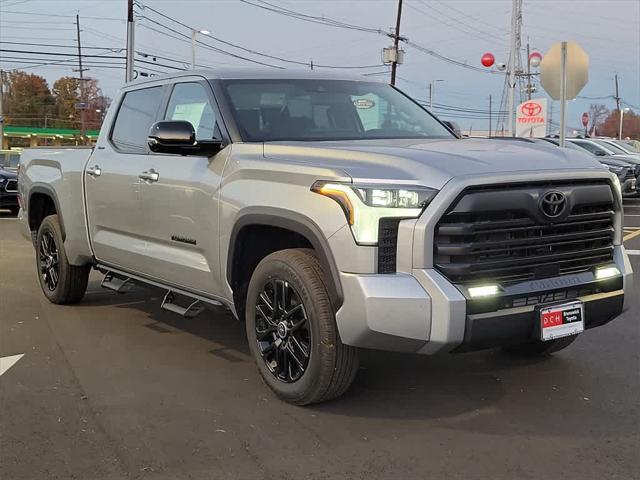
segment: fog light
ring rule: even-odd
[[[597,280],[602,280],[614,277],[620,275],[620,270],[616,267],[607,267],[603,268],[600,268],[596,269],[595,275]]]
[[[471,287],[468,289],[470,297],[475,298],[484,297],[496,295],[499,293],[499,287],[496,285],[487,285],[485,286]]]

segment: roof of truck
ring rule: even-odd
[[[339,80],[366,81],[378,81],[369,76],[347,73],[331,71],[292,69],[264,68],[218,68],[214,69],[197,69],[155,76],[142,79],[137,79],[134,83],[138,84],[155,81],[196,75],[211,79],[222,79],[226,80],[235,79],[316,79]]]

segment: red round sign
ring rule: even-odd
[[[589,114],[586,112],[582,114],[582,123],[585,128],[588,124],[589,120]]]
[[[542,109],[541,105],[537,103],[532,102],[529,102],[522,104],[521,109],[522,114],[526,116],[531,117],[535,116],[541,113]]]
[[[481,58],[481,62],[483,66],[488,67],[489,67],[493,66],[495,62],[495,58],[493,54],[488,52],[484,54],[483,54]]]

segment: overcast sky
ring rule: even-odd
[[[620,95],[629,106],[640,107],[640,0],[524,0],[522,38],[524,47],[528,38],[532,49],[543,53],[554,43],[563,40],[576,40],[590,55],[590,80],[580,95],[586,97],[570,102],[568,124],[580,126],[580,115],[593,102],[601,102],[613,109],[614,73],[620,76]],[[375,33],[337,28],[307,22],[274,13],[234,0],[145,0],[140,2],[192,27],[207,30],[220,39],[252,50],[287,59],[318,64],[359,66],[380,65],[381,48],[390,45],[390,39]],[[75,46],[75,14],[80,13],[82,32],[83,54],[119,57],[125,44],[126,0],[0,0],[0,69],[23,68],[46,77],[51,82],[62,75],[76,75],[71,64],[40,66],[29,65],[20,60],[25,55],[5,50],[75,53],[69,48],[11,43],[10,42]],[[451,59],[479,67],[483,52],[493,52],[498,61],[508,61],[511,0],[405,0],[401,31],[410,41]],[[399,67],[398,85],[414,97],[428,99],[428,82],[436,79],[435,102],[449,107],[475,110],[480,113],[453,113],[463,128],[485,129],[488,123],[482,117],[488,109],[489,95],[493,96],[493,110],[499,110],[505,76],[483,73],[447,62],[406,45],[405,63]],[[331,17],[350,24],[388,31],[395,22],[397,0],[266,0],[272,4],[311,15]],[[136,33],[137,51],[181,61],[187,66],[190,61],[190,41],[178,35],[187,30],[147,9],[137,8],[137,14],[150,18],[139,18]],[[124,70],[113,67],[122,60],[94,57],[88,75],[98,79],[106,95],[113,96],[124,80]],[[198,47],[197,62],[207,66],[251,65],[247,61]],[[239,55],[273,64],[287,66],[283,62],[259,56],[206,38],[210,44]],[[353,70],[362,74],[386,71],[384,66]],[[137,64],[138,69],[168,70],[166,67]],[[177,62],[155,57],[158,64],[180,66]],[[558,122],[558,104],[554,108],[554,120]],[[173,34],[159,23],[180,32]],[[386,74],[370,78],[388,79]],[[138,60],[154,60],[137,55]],[[42,62],[44,57],[31,55]]]

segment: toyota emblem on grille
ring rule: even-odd
[[[567,202],[566,198],[564,194],[556,191],[551,191],[544,194],[541,200],[540,207],[545,216],[552,218],[556,218],[560,216],[565,210]]]

